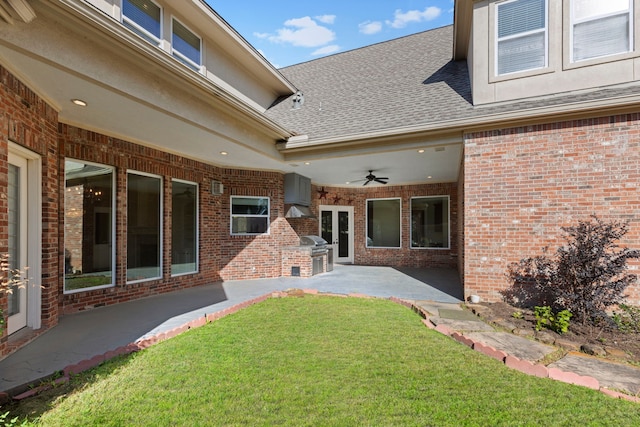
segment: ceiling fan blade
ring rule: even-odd
[[[387,182],[382,180],[384,178],[376,178],[375,181],[379,183],[384,184],[385,184],[386,186]]]
[[[368,185],[371,181],[372,180],[366,180],[363,185],[364,186]]]

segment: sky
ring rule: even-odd
[[[326,56],[452,24],[453,20],[453,0],[256,0],[205,0],[213,9],[276,67],[280,68],[312,60]]]

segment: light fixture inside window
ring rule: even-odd
[[[76,105],[79,106],[86,107],[88,103],[80,99],[72,99],[71,102]]]

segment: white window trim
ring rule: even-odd
[[[127,237],[129,224],[128,217],[128,197],[129,175],[136,175],[159,179],[160,183],[159,218],[159,269],[160,275],[156,277],[146,278],[132,281],[126,280],[126,284],[132,284],[162,279],[163,273],[163,260],[164,248],[163,244],[164,240],[164,212],[163,208],[164,204],[164,184],[162,176],[133,170],[126,170],[127,178],[127,182],[125,190],[127,193],[126,200],[127,198],[127,229],[125,232],[125,240]],[[128,275],[128,264],[126,261],[127,254],[125,254],[125,279]],[[129,249],[127,244],[127,246],[127,252]]]
[[[586,19],[578,20],[574,20],[573,5],[573,0],[569,0],[569,60],[570,64],[578,64],[587,63],[591,61],[597,62],[602,60],[607,61],[608,58],[620,56],[627,57],[630,53],[634,52],[634,34],[635,30],[634,23],[635,22],[634,15],[634,0],[628,0],[629,9],[625,12],[609,13]],[[579,24],[613,16],[622,15],[626,13],[629,15],[629,50],[624,52],[619,52],[595,57],[577,60],[574,59],[574,27]]]
[[[549,7],[548,0],[544,0],[545,4],[545,25],[544,29],[534,30],[523,32],[513,35],[499,38],[498,34],[499,28],[499,10],[500,6],[506,4],[518,1],[518,0],[506,0],[495,5],[494,22],[494,59],[493,63],[494,67],[494,76],[498,78],[508,76],[518,75],[522,73],[529,73],[547,69],[549,66]],[[528,35],[540,33],[540,32],[544,32],[545,57],[544,66],[500,74],[499,71],[499,42],[507,40],[519,38]]]
[[[157,6],[160,10],[160,35],[161,36],[157,37],[153,34],[149,32],[132,19],[128,17],[124,14],[124,0],[122,0],[120,8],[122,21],[123,25],[125,23],[130,25],[150,39],[156,42],[157,47],[162,47],[163,41],[163,27],[164,29],[163,19],[164,11],[161,5],[160,5],[153,0],[150,1]]]
[[[365,204],[365,214],[366,218],[365,225],[365,247],[368,249],[402,249],[403,236],[402,235],[402,197],[392,197],[390,198],[378,198],[366,199]],[[369,238],[368,233],[369,216],[368,211],[369,201],[382,201],[385,200],[397,200],[400,202],[399,205],[399,246],[369,246],[368,239]]]
[[[197,32],[193,31],[190,27],[174,16],[171,16],[171,33],[171,49],[172,55],[179,57],[180,61],[185,61],[186,63],[191,65],[199,72],[203,72],[203,40],[201,36],[199,36]],[[200,43],[199,52],[199,63],[196,63],[174,48],[174,44],[173,39],[174,37],[173,26],[175,20],[177,22],[184,27],[199,39]]]
[[[411,197],[410,201],[409,212],[409,228],[410,238],[409,245],[410,249],[421,250],[451,250],[451,201],[449,195],[435,195],[433,196],[415,196]],[[448,239],[446,247],[417,247],[412,245],[413,239],[413,229],[411,226],[411,218],[413,199],[426,199],[428,198],[439,199],[447,198],[447,211]]]
[[[246,196],[236,195],[234,196],[230,196],[230,220],[229,224],[230,228],[230,235],[235,236],[251,236],[270,235],[270,228],[271,224],[270,220],[271,214],[271,206],[270,197],[266,196]],[[245,214],[233,214],[233,200],[237,198],[248,199],[266,199],[268,204],[267,211],[267,215]],[[267,222],[267,230],[263,233],[233,233],[233,217],[252,217],[265,218],[266,216]]]
[[[194,182],[184,180],[176,179],[172,179],[171,182],[175,182],[193,185],[195,186],[196,192],[195,196],[196,210],[195,214],[196,216],[196,227],[195,233],[196,237],[195,252],[195,271],[186,272],[175,274],[171,274],[172,277],[177,277],[186,275],[195,274],[199,272],[199,265],[200,233],[200,215],[199,192],[199,184]],[[171,264],[171,270],[173,267],[173,261]]]
[[[112,225],[111,223],[112,235],[111,237],[112,241],[111,258],[112,266],[111,264],[112,283],[110,284],[71,290],[66,290],[63,276],[63,294],[73,294],[95,290],[99,289],[115,287],[116,275],[115,269],[116,263],[116,170],[114,166],[71,158],[68,157],[63,160],[75,161],[89,165],[93,165],[101,167],[110,168],[112,172],[112,198],[111,203],[112,213],[111,217]],[[66,175],[65,177],[65,192],[66,190]]]

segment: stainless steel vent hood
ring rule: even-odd
[[[311,211],[308,207],[299,205],[291,205],[285,214],[285,218],[317,218]]]

